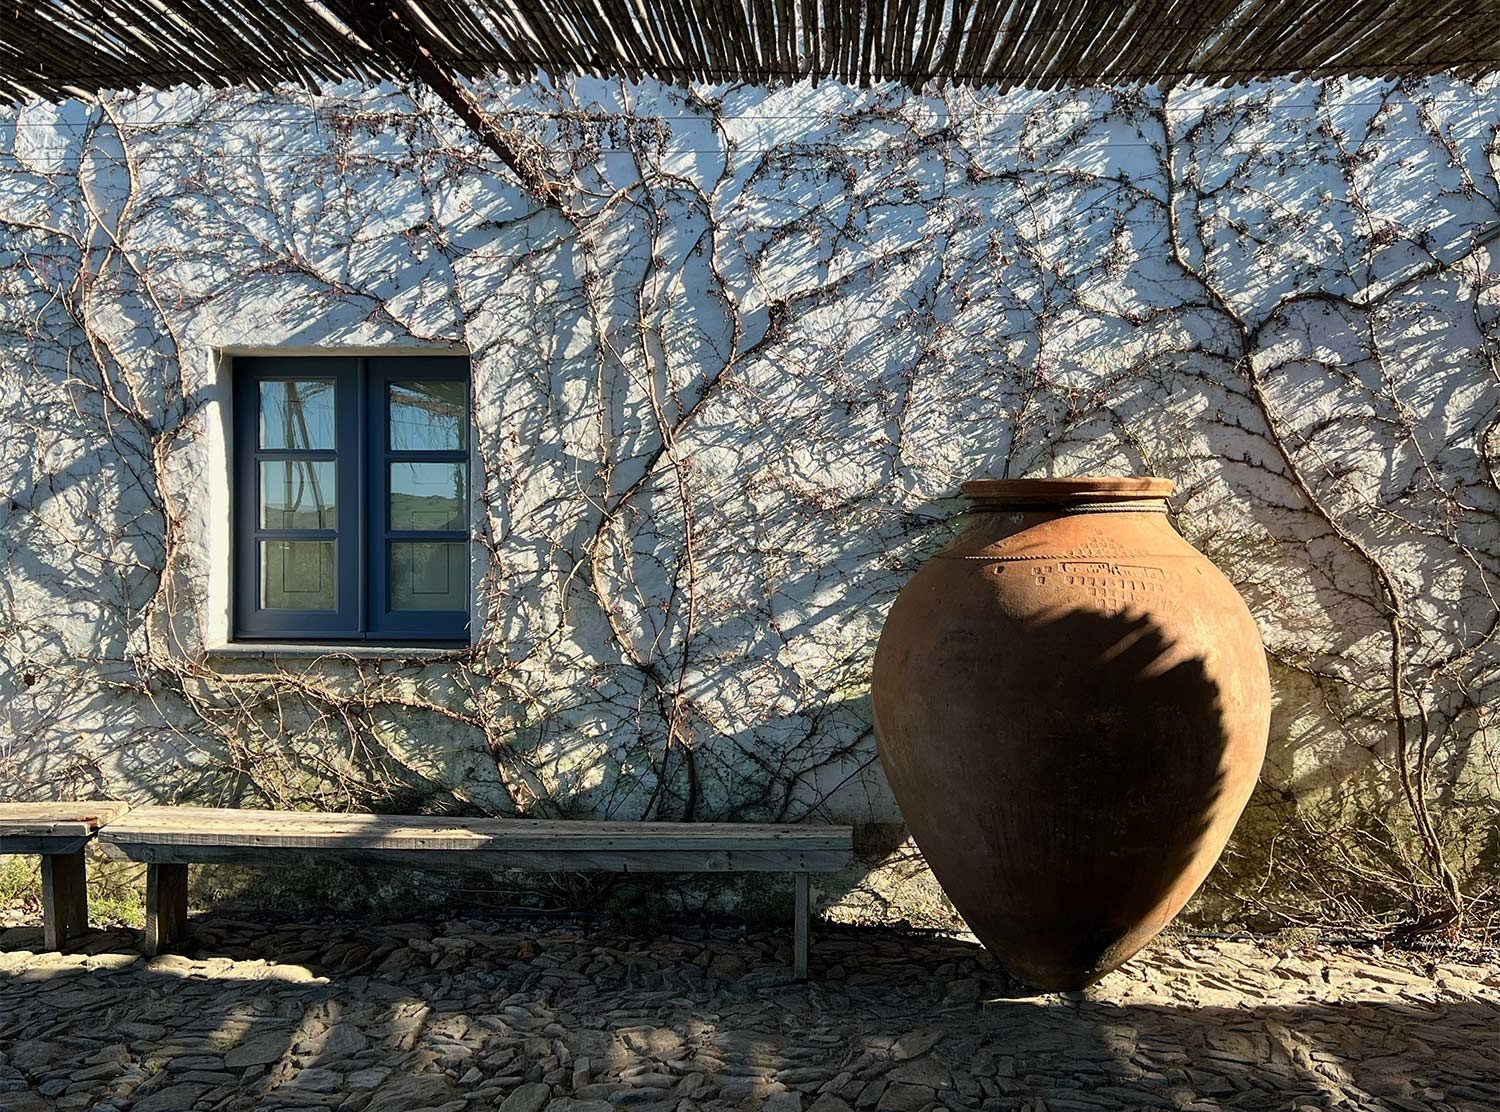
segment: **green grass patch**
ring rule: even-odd
[[[0,906],[6,906],[24,901],[35,901],[40,899],[40,881],[39,858],[28,855],[0,856]]]

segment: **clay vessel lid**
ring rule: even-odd
[[[964,482],[961,487],[963,494],[972,500],[989,503],[1063,505],[1084,502],[1106,502],[1165,499],[1173,492],[1173,480],[1156,477],[1098,476],[1064,478],[1012,479],[978,479]]]

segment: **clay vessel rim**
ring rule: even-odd
[[[1080,476],[1063,478],[1014,479],[981,479],[966,481],[961,486],[963,495],[973,501],[994,504],[1031,504],[1062,505],[1085,502],[1106,502],[1166,499],[1174,490],[1173,480],[1148,476]]]

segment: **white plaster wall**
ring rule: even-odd
[[[1402,767],[1476,888],[1500,858],[1494,704],[1500,387],[1495,241],[1500,235],[1499,83],[1280,83],[1246,88],[913,96],[894,90],[635,87],[598,82],[488,90],[489,110],[544,143],[567,194],[563,208],[539,204],[435,104],[391,88],[273,95],[184,90],[10,110],[0,124],[0,792],[21,797],[82,792],[258,805],[430,807],[586,815],[898,821],[870,737],[866,676],[884,608],[959,511],[958,482],[973,476],[1145,471],[1178,480],[1177,525],[1237,582],[1260,622],[1274,665],[1279,707],[1265,783],[1220,881],[1242,910],[1294,917],[1338,902],[1322,878],[1338,873],[1378,911],[1382,883],[1423,892],[1433,868],[1413,846]],[[428,348],[472,352],[476,419],[475,646],[455,659],[250,661],[211,653],[227,636],[226,364],[233,352]]]

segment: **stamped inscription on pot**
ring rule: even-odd
[[[1084,561],[1048,561],[1030,565],[1036,586],[1064,586],[1071,593],[1081,594],[1093,600],[1105,611],[1115,613],[1133,605],[1150,605],[1154,608],[1175,609],[1181,604],[1173,589],[1179,577],[1158,566]]]

